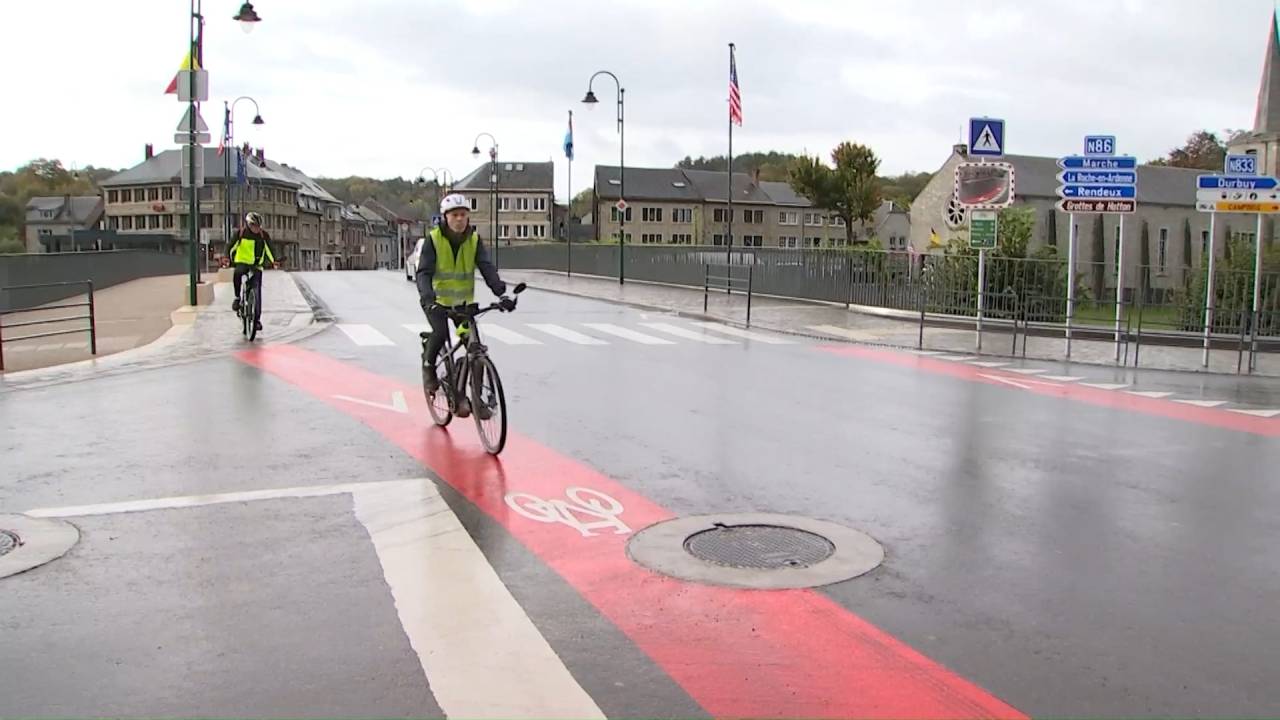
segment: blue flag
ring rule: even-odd
[[[241,148],[237,148],[237,159],[236,180],[237,184],[242,185],[246,184],[247,180],[246,173],[246,169],[243,150]]]
[[[572,120],[572,116],[570,113],[568,129],[564,138],[564,150],[566,158],[571,161],[574,159],[573,152],[574,148]]]

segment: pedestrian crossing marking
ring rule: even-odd
[[[608,345],[608,342],[555,324],[543,323],[531,323],[526,326],[575,344],[593,346]]]
[[[620,326],[608,323],[584,323],[585,326],[596,330],[639,343],[649,345],[671,345],[675,342],[642,333]]]
[[[641,323],[643,326],[679,337],[707,344],[718,345],[737,345],[738,343],[730,340],[712,336],[686,328],[666,323],[654,322],[656,323]]]
[[[363,346],[395,346],[394,342],[378,330],[367,324],[338,324],[338,328],[355,344]]]
[[[768,344],[785,345],[795,344],[795,341],[742,329],[713,322],[696,322],[694,325],[716,332],[731,336]]]
[[[495,339],[505,344],[512,345],[542,345],[541,341],[529,337],[515,331],[493,323],[482,323],[480,329],[481,339]]]

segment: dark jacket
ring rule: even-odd
[[[436,265],[436,251],[429,233],[423,243],[417,266],[416,279],[421,306],[425,312],[435,302],[435,294],[432,283]],[[489,259],[484,241],[481,238],[477,244],[476,265],[489,289],[496,295],[502,296],[506,291],[506,284],[500,279],[497,269]],[[464,239],[452,239],[442,223],[442,232],[449,241],[456,254]],[[469,237],[474,231],[474,227],[468,227],[464,237]]]

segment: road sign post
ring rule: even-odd
[[[1005,121],[1000,119],[981,117],[969,119],[969,154],[978,161],[961,163],[956,166],[953,197],[956,203],[969,212],[969,247],[978,249],[978,278],[976,330],[976,349],[981,352],[985,301],[985,280],[986,250],[997,248],[997,211],[1012,205],[1015,195],[1014,165],[1002,162],[987,162],[988,158],[999,158],[1004,155],[1005,139]]]
[[[978,276],[977,313],[976,324],[977,328],[976,349],[981,352],[985,302],[985,264],[986,250],[997,248],[998,216],[995,210],[972,210],[970,216],[969,247],[978,249]]]

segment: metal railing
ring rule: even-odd
[[[4,344],[88,332],[89,334],[91,355],[97,355],[96,329],[93,281],[85,280],[0,287],[0,292],[7,293],[17,291],[85,286],[87,290],[87,302],[70,302],[19,309],[0,309],[0,371],[5,371]],[[5,322],[6,316],[23,315],[85,308],[85,314],[11,322]],[[78,327],[70,329],[31,333],[25,330],[18,336],[6,336],[4,331],[22,328],[32,328],[87,320],[87,327]]]
[[[704,314],[709,313],[709,296],[711,290],[723,290],[730,296],[735,289],[746,294],[746,327],[750,328],[753,291],[753,265],[741,265],[704,263],[704,305],[703,310]]]

